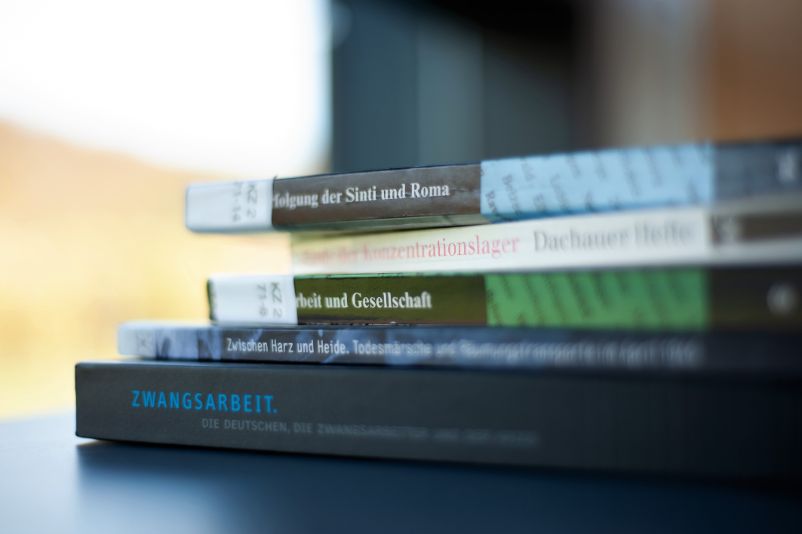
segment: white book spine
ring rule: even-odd
[[[294,274],[410,272],[451,272],[535,270],[706,262],[712,258],[713,250],[710,214],[703,208],[682,208],[588,215],[479,226],[341,237],[325,239],[301,239],[293,241],[292,252]]]
[[[188,229],[197,232],[228,232],[235,233],[267,231],[272,229],[272,203],[273,179],[230,182],[193,184],[186,189],[185,214],[185,224]]]
[[[209,278],[208,283],[210,307],[210,319],[219,324],[233,324],[244,325],[248,324],[271,325],[298,325],[293,276],[287,275],[255,275],[214,275]]]
[[[140,322],[131,322],[120,325],[117,334],[117,350],[120,355],[136,355],[144,357],[155,357],[157,353],[157,343],[155,333],[146,329],[147,326],[156,323],[142,321]]]

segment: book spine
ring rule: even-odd
[[[714,187],[714,201],[725,201],[750,197],[757,195],[765,195],[799,193],[802,187],[802,142],[797,140],[761,142],[736,142],[717,145],[714,154],[714,161],[716,176]]]
[[[533,271],[563,269],[567,268],[633,266],[710,261],[712,253],[710,220],[705,210],[698,208],[645,211],[628,213],[588,215],[469,227],[318,239],[292,240],[292,263],[295,274],[422,272],[468,272],[524,270]]]
[[[493,221],[514,220],[542,216],[676,205],[710,205],[718,201],[798,191],[802,186],[802,144],[798,140],[742,143],[708,143],[656,146],[601,150],[486,161],[481,164],[481,213]]]
[[[802,295],[802,270],[794,267],[753,267],[720,269],[688,268],[664,268],[530,273],[423,275],[396,274],[386,275],[291,277],[279,275],[216,275],[207,280],[211,320],[220,325],[345,324],[420,324],[684,330],[700,330],[708,328],[766,328],[792,330],[802,328],[802,306],[797,295]]]
[[[799,334],[742,332],[712,333],[647,333],[640,332],[553,329],[456,327],[296,327],[292,328],[270,327],[261,328],[227,327],[150,322],[131,322],[121,325],[118,331],[119,354],[169,360],[209,360],[243,362],[279,362],[470,368],[529,369],[556,369],[568,371],[599,370],[625,373],[643,371],[713,373],[773,373],[785,375],[802,375],[802,359],[798,358]]]
[[[709,204],[712,200],[715,171],[713,158],[714,148],[710,143],[669,146],[640,147],[514,158],[482,162],[482,212],[494,220],[515,220],[546,215],[561,215],[611,210],[679,205]]]
[[[113,362],[76,365],[77,434],[82,437],[142,442],[365,457],[470,462],[610,471],[722,477],[797,478],[802,474],[800,427],[802,420],[802,390],[796,381],[717,381],[658,379],[623,380],[602,376],[567,376],[543,374],[412,370],[358,367],[323,368],[315,366],[192,364]]]
[[[802,191],[802,144],[798,141],[711,144],[707,143],[613,149],[485,161],[480,164],[437,166],[280,179],[190,185],[186,194],[186,226],[196,232],[246,232],[274,230],[373,230],[448,226],[528,219],[549,216],[668,206],[707,205],[723,200]]]
[[[217,324],[239,324],[264,325],[287,324],[468,324],[482,325],[487,324],[485,280],[481,275],[434,278],[413,276],[320,277],[309,278],[269,275],[220,275],[210,277],[207,284],[210,304],[210,319]],[[291,310],[276,313],[270,306],[277,300]]]
[[[291,241],[293,269],[297,275],[351,273],[436,272],[533,271],[565,269],[688,264],[764,264],[768,262],[799,262],[802,257],[802,195],[783,195],[721,205],[714,209],[700,207],[650,210],[565,217],[479,226],[339,237],[328,239],[295,239]]]
[[[272,217],[273,179],[212,183],[191,185],[186,189],[185,206],[185,226],[192,231],[203,233],[242,233],[268,231],[272,229]]]
[[[391,220],[393,225],[412,227],[420,224],[439,226],[488,222],[479,213],[480,168],[475,164],[402,169],[279,180],[274,181],[273,210],[273,226],[287,230],[325,228],[352,229],[369,228]]]
[[[286,275],[216,275],[207,279],[207,292],[210,320],[220,323],[245,324],[294,325],[299,324],[298,310],[296,306],[296,297],[293,277]]]
[[[455,165],[284,179],[190,185],[187,191],[186,206],[186,224],[189,229],[198,232],[247,232],[251,231],[328,229],[353,230],[362,228],[450,226],[456,224],[478,224],[488,222],[479,212],[479,195],[480,181],[478,165]]]

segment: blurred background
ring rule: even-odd
[[[287,176],[411,165],[475,161],[487,158],[619,145],[800,135],[802,131],[802,2],[734,0],[551,0],[531,3],[525,10],[510,0],[488,2],[373,0],[198,1],[0,0],[0,418],[67,409],[73,404],[73,365],[76,360],[114,357],[116,325],[137,318],[204,319],[204,283],[208,273],[226,271],[285,271],[289,265],[284,235],[225,237],[190,235],[183,227],[183,190],[189,182],[246,177]]]

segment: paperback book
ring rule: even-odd
[[[697,374],[721,374],[758,373],[790,376],[802,374],[802,360],[799,356],[800,333],[734,332],[667,332],[609,331],[543,328],[438,327],[260,327],[224,326],[154,321],[132,321],[120,326],[118,332],[118,352],[123,355],[166,360],[340,364],[529,370],[560,370],[568,372],[601,371],[624,373],[650,371],[663,373],[690,372]]]
[[[186,194],[186,226],[195,232],[237,232],[321,230],[379,230],[477,224],[571,214],[686,205],[711,205],[721,201],[797,191],[802,187],[802,141],[791,140],[730,143],[704,143],[600,150],[485,161],[473,164],[435,166],[291,178],[196,184],[189,187]]]
[[[719,205],[713,208],[693,207],[585,215],[477,226],[318,238],[294,238],[291,243],[293,273],[300,274],[427,272],[470,272],[531,271],[564,269],[695,264],[701,265],[799,262],[802,257],[802,195],[786,195]]]
[[[802,266],[644,268],[526,273],[414,274],[303,276],[273,275],[219,275],[210,277],[207,284],[211,320],[218,324],[288,325],[307,324],[430,324],[660,330],[755,329],[802,331]]]

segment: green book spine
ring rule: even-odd
[[[657,328],[702,329],[710,326],[707,273],[698,269],[684,269],[666,270],[645,270],[552,273],[534,274],[487,275],[485,279],[486,291],[487,324],[494,326],[531,326],[601,328]]]

